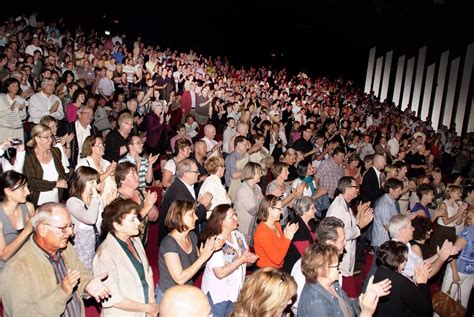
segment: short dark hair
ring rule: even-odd
[[[345,150],[344,149],[340,147],[336,147],[333,151],[332,155],[333,157],[341,153],[344,154],[345,154]]]
[[[426,240],[427,238],[426,234],[431,230],[432,230],[432,224],[430,219],[423,217],[416,217],[410,222],[414,229],[413,236],[414,241],[415,240]]]
[[[171,205],[167,213],[164,224],[171,232],[174,228],[179,232],[185,231],[189,229],[184,223],[183,218],[184,215],[187,211],[194,210],[196,206],[193,202],[186,201],[180,200],[175,200]]]
[[[305,177],[307,173],[309,167],[312,163],[308,161],[304,160],[302,161],[300,161],[297,166],[297,176],[300,177]]]
[[[416,189],[416,193],[420,200],[421,200],[422,196],[430,192],[434,193],[435,191],[435,189],[429,184],[422,184]]]
[[[323,219],[319,224],[316,230],[316,235],[320,243],[325,244],[329,241],[336,241],[338,237],[337,232],[337,228],[345,229],[344,228],[344,223],[338,218],[330,216]]]
[[[391,188],[393,190],[394,190],[398,188],[403,188],[403,183],[401,180],[394,178],[390,178],[385,181],[384,189],[385,193],[389,193]]]
[[[120,187],[121,183],[126,177],[129,174],[130,170],[135,169],[136,171],[136,165],[130,162],[126,161],[127,162],[122,162],[118,164],[117,164],[115,172],[115,180],[117,184],[117,187]]]
[[[5,189],[9,189],[13,191],[27,184],[27,177],[23,174],[17,172],[13,170],[9,170],[0,175],[0,199],[2,202],[5,198]]]
[[[100,241],[104,240],[109,232],[114,232],[113,223],[115,223],[121,224],[123,218],[134,211],[137,215],[141,209],[139,205],[130,199],[126,199],[121,197],[117,197],[119,198],[114,199],[110,204],[106,206],[103,215],[103,219],[101,227],[101,236]]]
[[[398,267],[405,261],[407,260],[408,248],[406,244],[393,240],[389,240],[382,244],[379,249],[377,253],[377,258],[376,260],[378,265],[383,265],[388,268],[394,271],[398,271]]]
[[[235,137],[234,142],[234,147],[235,147],[239,144],[246,141],[248,139],[244,136],[239,135]]]

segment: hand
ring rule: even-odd
[[[32,233],[33,232],[32,219],[34,217],[26,216],[26,223],[25,223],[23,231],[24,231],[28,234]],[[2,228],[0,228],[0,233],[2,230]]]
[[[66,180],[65,179],[61,179],[56,182],[56,187],[59,188],[68,188],[68,185]]]
[[[99,302],[104,299],[106,299],[111,296],[111,292],[109,289],[102,281],[106,279],[108,275],[107,271],[95,277],[86,285],[85,290],[86,293],[95,298],[96,301]]]
[[[461,279],[460,278],[459,274],[458,273],[453,271],[452,274],[452,281],[455,283],[459,283]]]
[[[149,317],[154,317],[158,316],[159,310],[159,304],[154,303],[150,303],[149,305],[148,303],[149,310],[147,312],[146,316]]]
[[[358,221],[358,225],[361,229],[367,226],[372,221],[374,217],[373,213],[373,209],[368,206],[370,206],[370,202],[368,202],[364,204],[360,204],[358,207],[358,211],[357,217]]]
[[[292,223],[294,224],[287,225],[287,226],[284,231],[284,234],[287,239],[292,240],[294,236],[294,234],[298,231],[299,227],[300,226],[296,223]]]
[[[117,164],[115,161],[112,161],[112,162],[107,168],[105,172],[106,174],[111,176],[114,175]]]
[[[434,214],[433,213],[433,218],[435,219],[441,217],[447,217],[448,215],[447,210],[444,208],[437,208]]]
[[[0,144],[0,148],[3,150],[5,150],[11,146],[11,139],[6,139]]]
[[[367,291],[359,296],[359,303],[361,310],[360,317],[368,317],[373,315],[377,307],[377,306],[379,299],[375,291],[366,289],[368,290]]]
[[[451,256],[453,256],[459,253],[460,249],[457,247],[453,245],[453,243],[447,240],[445,240],[440,250],[438,246],[438,256],[444,261],[445,261]]]
[[[49,113],[53,113],[57,111],[59,107],[59,101],[55,101],[57,102],[54,102],[49,111]]]
[[[215,247],[217,238],[218,237],[214,236],[207,239],[204,245],[201,245],[200,250],[200,256],[205,260],[209,259],[211,257],[215,250]]]
[[[431,271],[431,264],[429,264],[425,261],[424,261],[420,263],[418,267],[415,268],[415,272],[414,279],[418,284],[424,284],[428,281],[429,275]]]
[[[149,155],[148,160],[149,165],[152,166],[157,160],[159,156],[159,154],[158,154],[154,156],[153,155]]]
[[[302,196],[304,190],[306,186],[305,186],[306,184],[305,183],[301,183],[295,188],[295,192],[297,196]]]
[[[358,214],[357,212],[358,215],[363,212],[370,208],[370,201],[363,203],[361,201],[357,207],[357,210]]]
[[[78,285],[80,277],[80,275],[79,271],[75,270],[68,269],[67,274],[63,279],[60,285],[64,292],[69,296],[73,293],[74,288]]]
[[[156,192],[146,191],[145,193],[144,204],[144,208],[148,210],[151,210],[155,204],[157,200],[157,194]]]
[[[251,252],[247,249],[240,257],[243,263],[247,263],[251,264],[256,262],[257,261],[259,257],[253,253]]]
[[[211,193],[207,192],[206,191],[198,200],[199,204],[200,204],[206,207],[206,210],[209,206],[210,207],[212,199],[213,199],[213,195]]]
[[[374,276],[372,276],[369,280],[369,282],[367,288],[367,292],[372,291],[374,291],[378,297],[381,297],[386,296],[390,294],[390,290],[392,286],[391,280],[387,279],[384,279],[384,280],[374,284],[373,281]]]

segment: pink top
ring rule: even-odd
[[[66,108],[67,115],[67,119],[68,123],[72,123],[76,121],[77,119],[77,112],[79,108],[73,103],[69,103]]]

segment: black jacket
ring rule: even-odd
[[[360,194],[362,202],[370,201],[372,209],[375,205],[375,201],[379,198],[384,195],[384,190],[379,185],[379,181],[376,173],[374,167],[372,167],[364,175],[360,190]]]
[[[70,169],[73,170],[77,164],[77,161],[78,155],[82,150],[83,149],[79,149],[76,130],[75,122],[67,124],[66,128],[63,132],[62,135],[67,134],[74,133],[74,137],[71,142],[70,144],[71,148],[71,156],[69,160],[70,164]],[[90,124],[90,126],[89,131],[91,136],[95,136],[99,135],[99,132],[97,128],[92,124]]]
[[[290,273],[295,263],[301,258],[301,254],[299,252],[297,248],[294,244],[294,242],[299,241],[308,241],[310,245],[314,240],[311,234],[309,229],[306,225],[301,217],[295,215],[295,219],[291,223],[298,223],[300,228],[296,231],[284,260],[283,269],[286,272]],[[312,227],[313,233],[315,229],[315,224],[314,219],[308,223]]]

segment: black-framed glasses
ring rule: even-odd
[[[189,172],[199,174],[199,171],[190,170]]]
[[[359,189],[359,186],[355,185],[351,185],[347,187],[355,188]]]
[[[73,231],[75,226],[75,224],[73,223],[70,224],[65,226],[60,227],[60,226],[53,225],[48,223],[43,223],[46,225],[59,229],[64,233],[67,233],[68,229],[72,229],[70,230]]]
[[[284,209],[283,208],[277,207],[278,206],[273,206],[272,208],[280,210]]]
[[[333,265],[329,265],[329,268],[334,268],[338,270],[339,270],[339,263]]]

